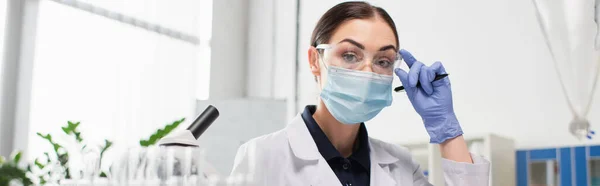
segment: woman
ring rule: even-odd
[[[392,102],[392,82],[394,73],[399,77],[413,106],[422,118],[431,142],[439,144],[442,156],[446,185],[475,186],[487,185],[489,178],[489,162],[480,157],[469,153],[459,124],[453,110],[449,78],[434,81],[435,76],[446,73],[441,63],[437,62],[429,67],[416,60],[408,51],[399,50],[398,37],[394,22],[384,9],[362,2],[344,2],[333,7],[322,16],[313,32],[311,46],[308,50],[308,63],[321,91],[317,106],[309,105],[284,130],[253,139],[241,146],[236,157],[232,174],[241,174],[248,175],[256,185],[356,185],[429,185],[419,166],[412,158],[407,149],[368,137],[364,122],[371,119]],[[403,57],[410,68],[408,72],[396,67]],[[401,124],[393,121],[389,124]]]

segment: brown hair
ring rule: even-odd
[[[311,41],[311,45],[315,47],[319,44],[327,43],[332,36],[334,31],[342,24],[346,21],[354,19],[366,19],[371,18],[377,15],[384,19],[385,21],[392,29],[396,38],[396,46],[399,47],[398,36],[394,21],[385,10],[377,6],[373,6],[366,2],[343,2],[333,7],[326,12],[320,19],[314,29],[312,34]]]

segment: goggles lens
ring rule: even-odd
[[[393,75],[394,68],[399,67],[402,58],[395,49],[390,49],[382,51],[373,52],[369,52],[354,45],[349,43],[341,43],[334,45],[323,44],[316,46],[320,51],[322,59],[326,64],[342,68],[353,70],[361,70],[369,64],[374,72],[380,74],[389,75]]]

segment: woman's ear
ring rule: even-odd
[[[317,49],[315,47],[311,46],[308,50],[308,59],[309,67],[311,72],[315,77],[319,77],[320,76],[320,72],[319,57]]]

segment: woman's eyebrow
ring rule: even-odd
[[[396,47],[392,45],[388,45],[383,47],[382,46],[379,50],[379,51],[383,51],[387,50],[392,49],[395,51],[396,51]]]
[[[364,50],[365,49],[364,45],[361,44],[356,41],[355,41],[351,39],[348,38],[344,39],[337,43],[347,42],[352,44],[358,47],[359,48]]]
[[[359,48],[364,50],[365,49],[364,45],[363,45],[360,43],[351,39],[347,38],[345,39],[344,39],[337,43],[347,42],[352,44],[358,47]],[[384,46],[379,49],[379,51],[383,51],[391,49],[396,50],[396,47],[392,45],[386,45],[388,46]]]

